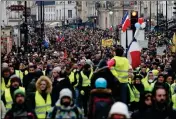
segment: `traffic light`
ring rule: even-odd
[[[133,31],[133,35],[135,32],[136,28],[135,27],[135,23],[139,22],[138,21],[138,12],[136,11],[132,11],[131,14],[131,28]]]

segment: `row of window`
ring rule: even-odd
[[[45,14],[45,20],[55,20],[56,17],[55,14]],[[68,14],[65,16],[68,16],[68,18],[72,18],[73,17],[72,14],[72,10],[68,10]],[[59,13],[57,13],[57,17],[60,16],[61,16],[61,12]],[[63,16],[63,15],[62,14],[62,16]]]
[[[49,7],[50,8],[45,8],[45,11],[48,12],[55,12],[55,8]]]

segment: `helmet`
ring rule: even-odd
[[[107,81],[103,78],[98,78],[95,82],[95,87],[98,88],[107,88]]]

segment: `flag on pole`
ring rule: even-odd
[[[174,33],[172,41],[172,45],[173,44],[171,49],[174,54],[176,51],[176,34]]]
[[[141,49],[138,43],[135,38],[134,38],[132,42],[130,43],[127,54],[127,57],[133,69],[137,68],[141,63],[140,57],[141,55]]]
[[[122,22],[121,23],[122,27],[122,31],[125,32],[130,25],[130,19],[127,11],[125,15],[122,19]]]

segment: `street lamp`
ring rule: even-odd
[[[113,11],[110,11],[109,14],[112,15],[113,13]]]
[[[113,11],[110,11],[109,13],[111,17],[111,27],[113,27],[113,18],[112,20]]]

